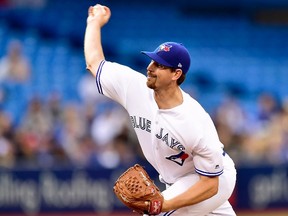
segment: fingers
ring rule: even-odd
[[[103,15],[107,15],[106,14],[108,10],[108,7],[100,5],[101,4],[96,4],[93,8],[94,15],[95,14],[99,14],[99,13]]]
[[[90,6],[88,9],[88,14],[89,16],[93,16],[94,15],[93,12],[93,6]]]
[[[105,6],[103,6],[102,9],[103,13],[106,15],[110,16],[111,12],[109,8]]]
[[[92,21],[97,20],[97,21],[100,25],[101,26],[105,25],[108,21],[110,19],[111,13],[110,9],[106,6],[103,6],[99,4],[94,5],[96,6],[90,6],[88,9],[88,14],[87,23],[90,23]]]
[[[88,15],[91,16],[99,15],[106,16],[110,17],[111,13],[110,9],[106,6],[100,5],[101,4],[97,4],[94,6],[90,6],[88,10]]]

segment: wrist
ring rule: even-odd
[[[87,22],[87,26],[93,25],[93,28],[98,27],[96,28],[101,28],[102,26],[98,19],[94,18],[89,19],[88,17]]]
[[[173,210],[171,207],[171,201],[169,200],[164,200],[163,204],[162,205],[162,212],[167,212]]]

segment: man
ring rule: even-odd
[[[173,42],[162,43],[154,52],[142,52],[152,60],[147,69],[147,77],[125,66],[105,60],[101,44],[101,29],[109,20],[111,13],[108,7],[97,4],[89,9],[85,36],[84,49],[87,68],[96,78],[98,92],[118,102],[127,110],[144,154],[147,159],[159,173],[159,178],[168,188],[162,192],[164,199],[161,215],[197,216],[214,215],[231,216],[235,214],[228,200],[234,188],[236,179],[236,173],[233,161],[223,150],[223,145],[219,140],[216,130],[210,117],[199,104],[179,87],[184,80],[190,65],[190,57],[186,48],[181,44]]]

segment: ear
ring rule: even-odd
[[[181,77],[182,73],[183,73],[181,69],[176,69],[174,72],[173,80],[177,80]]]

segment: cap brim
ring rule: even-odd
[[[153,52],[141,51],[142,54],[144,54],[154,61],[165,66],[169,67],[173,67],[173,66],[169,64],[163,59],[158,55],[156,54],[158,53]]]

